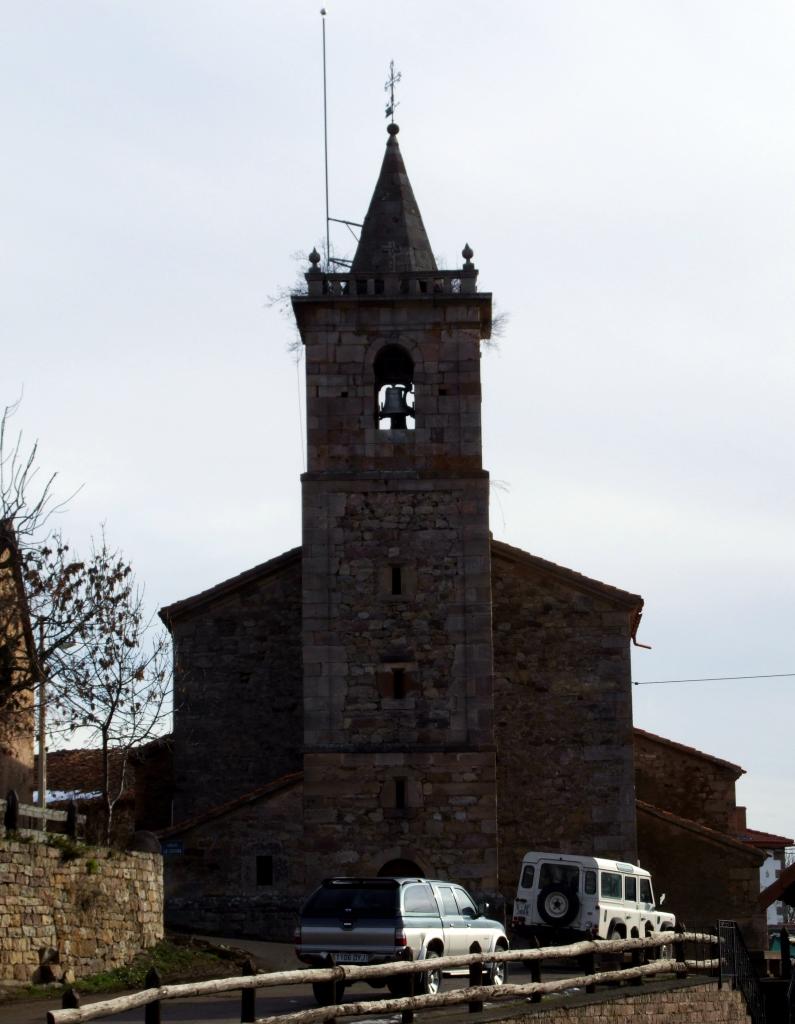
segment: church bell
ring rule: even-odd
[[[387,386],[384,395],[384,400],[379,412],[379,419],[391,419],[391,429],[406,429],[406,417],[415,415],[407,400],[408,388],[399,386]]]

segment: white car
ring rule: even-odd
[[[675,915],[657,910],[649,871],[628,863],[586,856],[529,851],[524,857],[513,911],[512,924],[514,935],[530,939],[537,938],[542,946],[588,938],[611,939],[645,937],[676,928]]]

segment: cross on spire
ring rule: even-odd
[[[401,81],[402,73],[396,70],[393,59],[389,66],[389,76],[384,86],[384,91],[389,93],[389,101],[386,106],[385,111],[385,116],[390,118],[390,123],[394,123],[394,113],[396,106],[400,104],[395,101],[395,86]]]

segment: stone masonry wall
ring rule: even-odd
[[[302,856],[301,785],[298,779],[277,792],[246,802],[217,818],[178,832],[169,831],[168,838],[174,852],[164,857],[165,879],[165,915],[166,925],[213,934],[254,936],[261,939],[290,941],[300,905],[310,890],[306,884]],[[323,877],[335,872],[321,857]]]
[[[522,855],[530,849],[616,857],[633,863],[637,857],[633,776],[629,613],[608,598],[584,592],[500,555],[495,547],[492,559],[495,678],[495,726],[498,754],[498,812],[500,843],[500,888],[508,900],[515,892]]]
[[[175,651],[174,748],[175,778],[174,822],[179,822],[301,768],[302,725],[301,622],[301,564],[297,556],[294,562],[281,567],[279,571],[177,617],[172,626]]]
[[[151,947],[163,937],[163,914],[162,859],[158,854],[121,853],[103,848],[87,848],[74,859],[65,860],[63,850],[40,843],[0,839],[0,981],[29,982],[39,965],[38,949],[50,946],[58,951],[61,967],[72,970],[77,977],[117,967],[130,961],[141,949]]]
[[[637,798],[655,806],[722,832],[731,833],[736,805],[735,784],[742,770],[727,762],[702,756],[696,751],[690,753],[683,747],[636,731],[634,738]]]
[[[309,888],[331,874],[374,876],[389,860],[404,859],[415,862],[426,876],[455,879],[479,895],[496,891],[496,856],[494,755],[490,752],[408,752],[372,754],[314,753],[305,757],[304,789],[307,884]],[[405,779],[405,808],[395,808],[395,778]]]
[[[550,1000],[519,1015],[501,1018],[503,1024],[600,1024],[615,1024],[635,1020],[651,1021],[660,1023],[674,1021],[678,1024],[747,1024],[749,1019],[742,992],[725,987],[720,988],[715,981],[674,987],[668,987],[655,991],[638,990],[637,994],[617,998],[583,997],[557,1006]]]

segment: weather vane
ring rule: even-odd
[[[395,86],[401,81],[402,73],[395,71],[394,61],[390,61],[389,70],[389,76],[384,86],[384,91],[389,93],[389,102],[386,106],[385,111],[385,117],[390,118],[392,124],[394,122],[394,112],[397,105],[399,105],[395,100]]]

